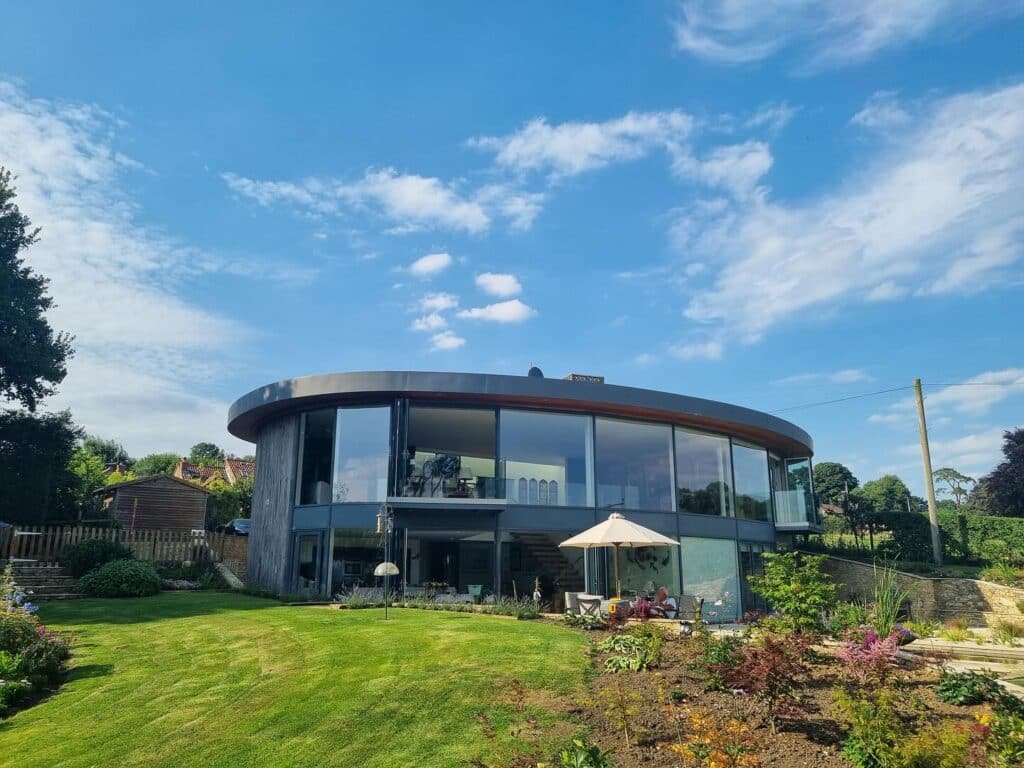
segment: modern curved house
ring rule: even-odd
[[[772,548],[779,537],[818,529],[811,485],[812,439],[800,428],[775,416],[728,404],[662,392],[606,384],[598,377],[545,378],[534,368],[528,376],[419,372],[368,372],[325,374],[282,381],[249,392],[230,407],[228,431],[257,445],[257,463],[248,566],[250,582],[269,590],[330,595],[376,584],[372,569],[384,559],[384,539],[399,570],[399,588],[408,593],[445,589],[458,594],[530,595],[538,582],[544,599],[558,603],[563,591],[609,592],[609,553],[558,548],[558,543],[616,512],[680,541],[681,547],[622,551],[622,587],[639,590],[665,585],[673,592],[703,595],[725,621],[757,605],[745,589],[745,575],[759,569],[761,552]],[[391,534],[378,534],[378,517],[391,521]]]

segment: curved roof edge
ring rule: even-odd
[[[388,399],[407,396],[426,400],[480,402],[505,406],[592,412],[603,415],[664,421],[722,432],[756,441],[789,456],[811,455],[814,451],[811,436],[795,424],[766,413],[722,402],[658,391],[610,384],[508,375],[444,372],[378,371],[320,374],[285,380],[257,388],[238,399],[229,409],[227,429],[236,437],[255,443],[261,424],[273,417],[323,405]]]

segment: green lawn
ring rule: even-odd
[[[569,695],[583,687],[587,665],[586,642],[582,634],[549,624],[451,613],[396,609],[385,623],[382,610],[338,611],[315,607],[287,607],[256,598],[220,593],[165,593],[152,598],[121,600],[85,600],[45,605],[40,615],[47,624],[76,637],[70,677],[58,694],[0,723],[0,763],[21,768],[71,766],[371,766],[375,768],[435,766],[449,768],[473,757],[493,758],[494,744],[485,739],[473,713],[487,711],[498,726],[501,753],[512,749],[508,725],[512,710],[507,682],[516,677],[527,687],[529,708],[546,724],[565,735],[570,727],[545,708],[553,696]]]

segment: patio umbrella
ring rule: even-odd
[[[621,547],[680,546],[680,542],[645,527],[629,521],[621,513],[615,512],[610,514],[608,519],[562,542],[559,547],[591,548],[611,546],[615,548],[615,574],[617,599],[621,599],[621,586],[619,576],[619,551]]]

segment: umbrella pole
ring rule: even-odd
[[[621,586],[619,574],[619,558],[620,548],[618,544],[615,544],[615,569],[616,591],[616,599],[621,601]]]

